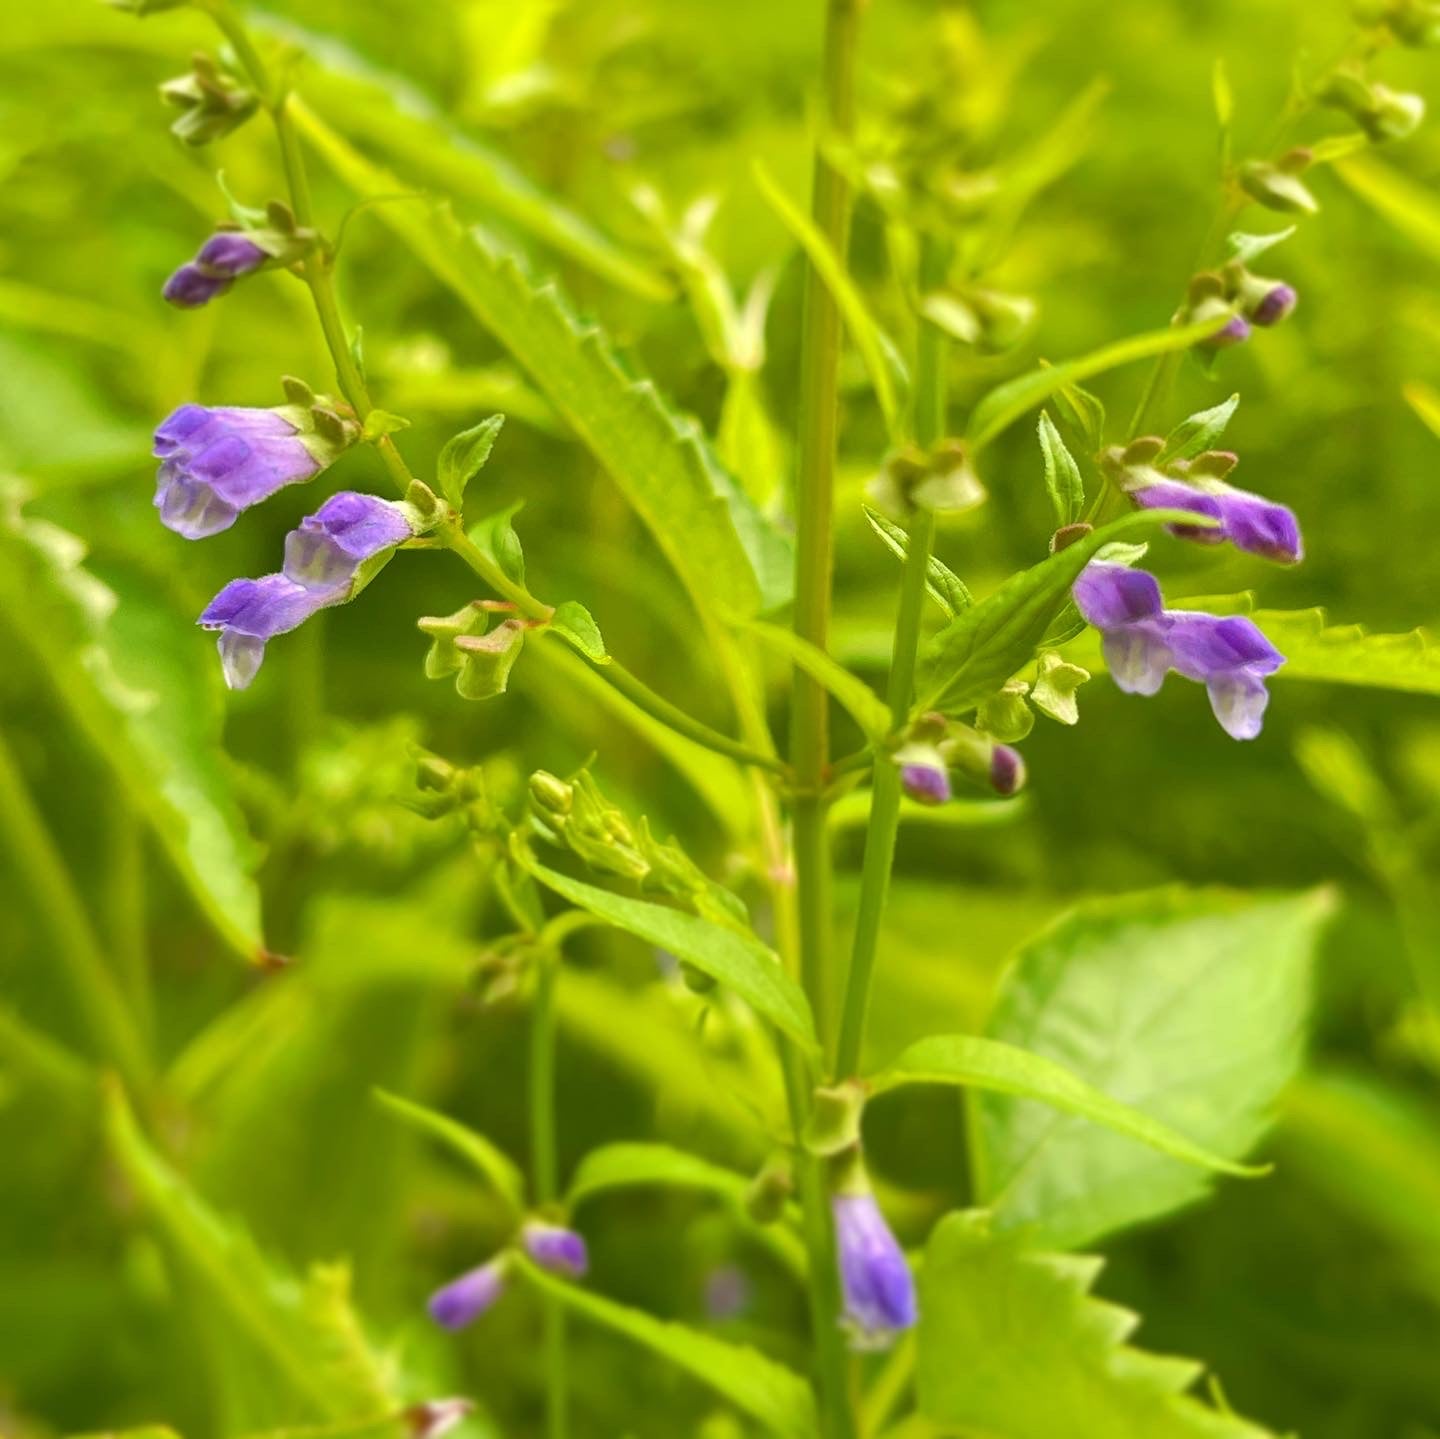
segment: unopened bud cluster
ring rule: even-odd
[[[880,509],[897,518],[903,518],[922,508],[938,513],[954,513],[970,509],[985,501],[986,492],[976,472],[967,446],[959,439],[945,439],[926,450],[912,444],[892,453],[867,488],[867,493]]]
[[[201,146],[226,136],[251,117],[259,105],[258,97],[252,90],[220,72],[213,61],[205,54],[195,54],[190,71],[161,85],[160,94],[165,103],[181,111],[171,126],[171,132],[184,143],[191,146]]]

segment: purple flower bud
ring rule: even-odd
[[[901,767],[901,782],[905,794],[913,800],[926,805],[941,805],[949,802],[952,796],[948,770],[941,764],[907,763]]]
[[[1249,313],[1254,324],[1263,327],[1273,326],[1288,317],[1298,303],[1298,294],[1292,286],[1282,282],[1277,282],[1268,289]]]
[[[504,1291],[506,1265],[502,1255],[464,1274],[432,1295],[428,1303],[428,1311],[432,1319],[446,1329],[457,1330],[467,1326],[496,1303]]]
[[[990,768],[990,782],[995,791],[1006,798],[1015,794],[1025,784],[1026,768],[1020,753],[1009,745],[996,744],[992,752]]]
[[[532,1260],[546,1270],[571,1277],[581,1277],[588,1271],[588,1251],[584,1238],[577,1232],[565,1227],[530,1219],[523,1225],[522,1242],[526,1252]]]
[[[1226,348],[1247,341],[1251,335],[1251,325],[1243,315],[1235,315],[1223,328],[1203,341],[1205,346],[1216,349]]]
[[[172,413],[156,430],[153,454],[160,460],[155,503],[166,526],[187,538],[201,538],[227,529],[241,512],[285,486],[310,479],[323,467],[291,421],[273,409],[205,407],[187,403]]]
[[[914,1326],[919,1318],[912,1273],[872,1194],[839,1193],[832,1198],[844,1300],[844,1322],[851,1334],[852,1348],[877,1349],[888,1347],[897,1332]]]
[[[412,537],[411,527],[399,505],[359,492],[339,492],[326,501],[316,513],[304,518],[299,528],[290,532],[285,541],[284,576],[298,583],[313,587],[349,583],[362,562]]]
[[[180,308],[197,308],[227,291],[235,279],[259,268],[270,256],[242,232],[222,231],[210,236],[194,260],[183,265],[170,276],[162,290],[163,298]]]
[[[1169,615],[1169,642],[1177,671],[1188,678],[1205,684],[1217,719],[1229,735],[1238,740],[1253,739],[1260,733],[1268,696],[1264,678],[1280,668],[1285,659],[1250,619],[1240,616],[1218,618],[1204,613],[1177,611]]]

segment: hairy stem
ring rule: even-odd
[[[833,496],[838,420],[838,372],[841,326],[837,305],[812,262],[806,271],[800,357],[794,628],[798,635],[824,651],[829,644],[833,560]],[[822,685],[797,668],[793,674],[790,725],[790,757],[797,792],[792,817],[800,973],[825,1049],[831,1027],[830,932],[830,860],[824,788],[829,757],[828,695]],[[809,1263],[810,1303],[822,1434],[828,1439],[853,1439],[855,1429],[847,1389],[848,1366],[839,1325],[840,1290],[829,1204],[818,1164],[800,1144],[810,1104],[810,1076],[802,1076],[793,1060],[787,1063],[786,1080],[797,1143],[797,1171]],[[853,131],[859,0],[828,0],[824,42],[825,123],[831,136],[843,139]],[[837,257],[846,257],[851,195],[847,180],[827,162],[822,148],[815,157],[811,217]]]
[[[128,1084],[142,1090],[151,1077],[151,1064],[134,1017],[99,945],[82,899],[6,744],[0,738],[0,845],[9,850],[21,893],[26,895],[50,936],[55,959],[63,969],[79,1009],[102,1055],[116,1066]]]
[[[855,1074],[860,1063],[869,997],[896,847],[902,790],[899,769],[890,755],[881,751],[874,758],[871,804],[867,828],[861,884],[834,1074],[841,1079]],[[934,513],[922,507],[913,514],[902,575],[887,692],[893,727],[898,731],[908,719],[913,692],[926,580],[935,531]],[[942,438],[945,428],[945,342],[940,329],[921,319],[916,342],[914,438],[925,448]],[[939,243],[927,235],[921,250],[921,289],[928,288],[943,276],[945,257]]]

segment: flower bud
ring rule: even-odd
[[[501,1255],[462,1275],[432,1295],[428,1303],[429,1314],[436,1323],[447,1329],[454,1330],[464,1328],[494,1305],[504,1292],[509,1264],[506,1255]]]
[[[255,93],[235,80],[220,73],[210,58],[199,53],[193,57],[191,72],[161,84],[160,95],[166,103],[179,109],[181,113],[171,126],[171,132],[184,143],[191,146],[203,145],[227,135],[244,123],[257,110],[259,101]]]
[[[527,1220],[521,1230],[522,1246],[527,1254],[536,1264],[550,1272],[577,1279],[588,1271],[588,1251],[584,1238],[572,1229],[538,1220]]]
[[[1383,19],[1400,42],[1411,47],[1426,47],[1440,44],[1440,0],[1391,0],[1389,6],[1380,6],[1381,14],[1375,18]]]
[[[990,783],[995,792],[1003,797],[1011,797],[1023,787],[1027,773],[1023,759],[1019,753],[1009,745],[997,744],[992,751],[990,770]]]
[[[558,817],[566,816],[572,811],[574,788],[547,771],[539,770],[531,775],[529,785],[532,800],[540,808]]]
[[[943,756],[935,744],[921,740],[909,743],[898,749],[892,759],[900,768],[902,789],[911,800],[927,805],[940,805],[948,802],[952,796],[947,765]]]
[[[867,493],[878,507],[890,514],[906,517],[918,507],[941,513],[960,512],[974,507],[986,499],[986,493],[975,471],[966,446],[958,438],[939,441],[928,453],[912,445],[888,457],[880,473],[868,484]]]
[[[1251,274],[1243,265],[1235,263],[1226,267],[1226,277],[1231,296],[1245,314],[1256,326],[1269,327],[1281,322],[1294,310],[1298,297],[1296,290],[1283,281]]]
[[[1029,687],[1024,681],[1011,681],[980,705],[975,722],[978,728],[995,739],[1004,742],[1018,742],[1029,734],[1034,724],[1034,716],[1026,697]]]
[[[952,725],[940,748],[952,769],[966,776],[973,782],[1007,797],[1017,792],[1023,785],[1026,773],[1023,762],[1016,751],[969,726],[957,723]]]
[[[1381,83],[1372,83],[1351,71],[1341,71],[1332,75],[1319,91],[1321,102],[1345,112],[1373,142],[1404,138],[1413,133],[1423,119],[1425,111],[1424,99],[1418,95],[1394,91]]]
[[[914,1283],[910,1268],[871,1191],[858,1154],[831,1199],[845,1309],[841,1320],[849,1335],[852,1349],[877,1350],[890,1347],[899,1332],[914,1327],[919,1318]]]
[[[1241,186],[1251,198],[1267,208],[1286,213],[1316,214],[1320,207],[1311,192],[1298,177],[1309,161],[1308,151],[1293,151],[1279,162],[1251,161],[1241,166],[1239,176]]]

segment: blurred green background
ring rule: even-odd
[[[360,1313],[426,1391],[475,1393],[503,1433],[537,1432],[536,1314],[519,1302],[456,1341],[427,1329],[423,1296],[503,1237],[483,1192],[373,1106],[373,1084],[426,1098],[525,1158],[523,1004],[483,1004],[472,974],[501,925],[465,835],[400,808],[412,742],[486,770],[503,793],[536,766],[566,773],[595,751],[606,792],[684,842],[711,873],[747,882],[720,810],[580,687],[522,663],[504,700],[476,706],[423,675],[416,616],[451,612],[474,594],[466,574],[435,557],[401,556],[359,600],[274,643],[252,690],[223,697],[212,642],[189,622],[227,578],[275,569],[283,534],[315,506],[315,486],[283,492],[219,538],[188,544],[155,521],[149,432],[178,403],[272,405],[288,372],[325,387],[330,372],[301,284],[269,275],[193,315],[164,307],[159,286],[226,212],[214,172],[250,204],[280,190],[273,136],[257,121],[210,150],[186,151],[169,134],[155,88],[214,38],[185,10],[139,22],[86,0],[7,5],[0,38],[0,461],[34,496],[28,510],[81,537],[139,656],[165,657],[201,730],[224,714],[225,775],[255,839],[268,948],[298,963],[261,974],[228,954],[14,626],[30,622],[10,598],[0,616],[0,716],[5,742],[107,949],[143,1004],[166,1085],[151,1127],[199,1193],[290,1266],[349,1255]],[[1178,881],[1278,890],[1333,883],[1344,901],[1322,952],[1311,1066],[1280,1114],[1274,1175],[1112,1245],[1102,1292],[1143,1312],[1147,1347],[1203,1355],[1243,1413],[1316,1439],[1420,1439],[1440,1433],[1440,1172],[1434,1024],[1414,1000],[1413,972],[1440,969],[1433,886],[1440,813],[1440,724],[1432,699],[1281,680],[1259,743],[1229,742],[1190,685],[1142,702],[1093,681],[1074,730],[1041,722],[1024,747],[1032,781],[1024,809],[995,824],[918,825],[904,832],[872,1041],[882,1059],[919,1033],[977,1026],[1010,949],[1076,898]],[[530,252],[712,434],[724,387],[689,307],[606,275],[497,206],[497,155],[654,277],[669,263],[632,192],[648,183],[676,217],[703,194],[720,199],[707,244],[739,291],[774,272],[763,395],[783,464],[794,412],[800,262],[750,174],[758,156],[794,196],[806,193],[817,65],[818,4],[687,0],[289,0],[266,10],[265,32],[299,39],[298,90],[325,120],[414,190],[440,194]],[[954,357],[957,408],[1006,373],[1165,323],[1192,268],[1215,196],[1214,61],[1231,76],[1240,154],[1263,145],[1299,60],[1318,66],[1341,49],[1349,21],[1340,0],[1054,0],[955,7],[876,0],[865,20],[861,108],[879,116],[945,57],[971,171],[1042,139],[1079,94],[1103,84],[1070,166],[1029,208],[993,281],[1039,302],[1039,323],[1016,354]],[[1440,443],[1403,399],[1406,384],[1440,384],[1440,260],[1333,173],[1320,173],[1321,215],[1262,264],[1301,292],[1294,320],[1224,358],[1215,379],[1188,365],[1164,425],[1238,390],[1239,481],[1297,509],[1309,557],[1291,572],[1231,552],[1167,545],[1158,564],[1171,595],[1258,590],[1267,608],[1327,607],[1333,619],[1393,631],[1437,620]],[[56,1081],[11,1033],[0,1063],[0,1433],[39,1436],[162,1420],[193,1436],[250,1431],[293,1420],[229,1317],[167,1261],[97,1137],[93,1096]],[[510,417],[481,485],[486,510],[516,499],[535,592],[581,598],[630,668],[722,727],[729,722],[675,582],[609,481],[495,344],[403,249],[372,206],[348,222],[338,280],[380,403],[414,422],[399,441],[422,475],[449,434],[495,409]],[[639,945],[589,939],[562,987],[561,1167],[602,1140],[659,1134],[744,1165],[760,1158],[737,1107],[689,1039],[689,1001],[649,986]],[[696,1321],[715,1266],[745,1266],[755,1295],[725,1330],[787,1357],[802,1309],[781,1275],[699,1200],[625,1197],[598,1201],[588,1219],[598,1288],[659,1313]],[[837,651],[873,678],[886,650],[897,570],[865,526],[857,502],[884,444],[857,367],[842,437]],[[1050,520],[1031,430],[1020,424],[987,457],[989,504],[942,527],[941,553],[978,593],[1043,553]],[[709,1401],[607,1336],[585,1335],[574,1361],[590,1434],[694,1433]],[[83,1056],[89,1045],[52,958],[44,901],[6,858],[0,963],[7,1013]],[[877,1115],[873,1161],[884,1179],[915,1191],[913,1230],[966,1195],[954,1100],[934,1096]],[[1431,124],[1382,159],[1427,194],[1440,170],[1440,127]],[[1382,62],[1388,83],[1440,96],[1440,62],[1400,50]],[[320,485],[384,490],[372,452],[349,454]],[[1095,383],[1121,426],[1144,376],[1133,366]],[[854,247],[861,275],[884,262],[877,212],[861,205]],[[317,159],[317,205],[331,230],[353,199]],[[839,837],[842,911],[859,865],[854,830]]]

